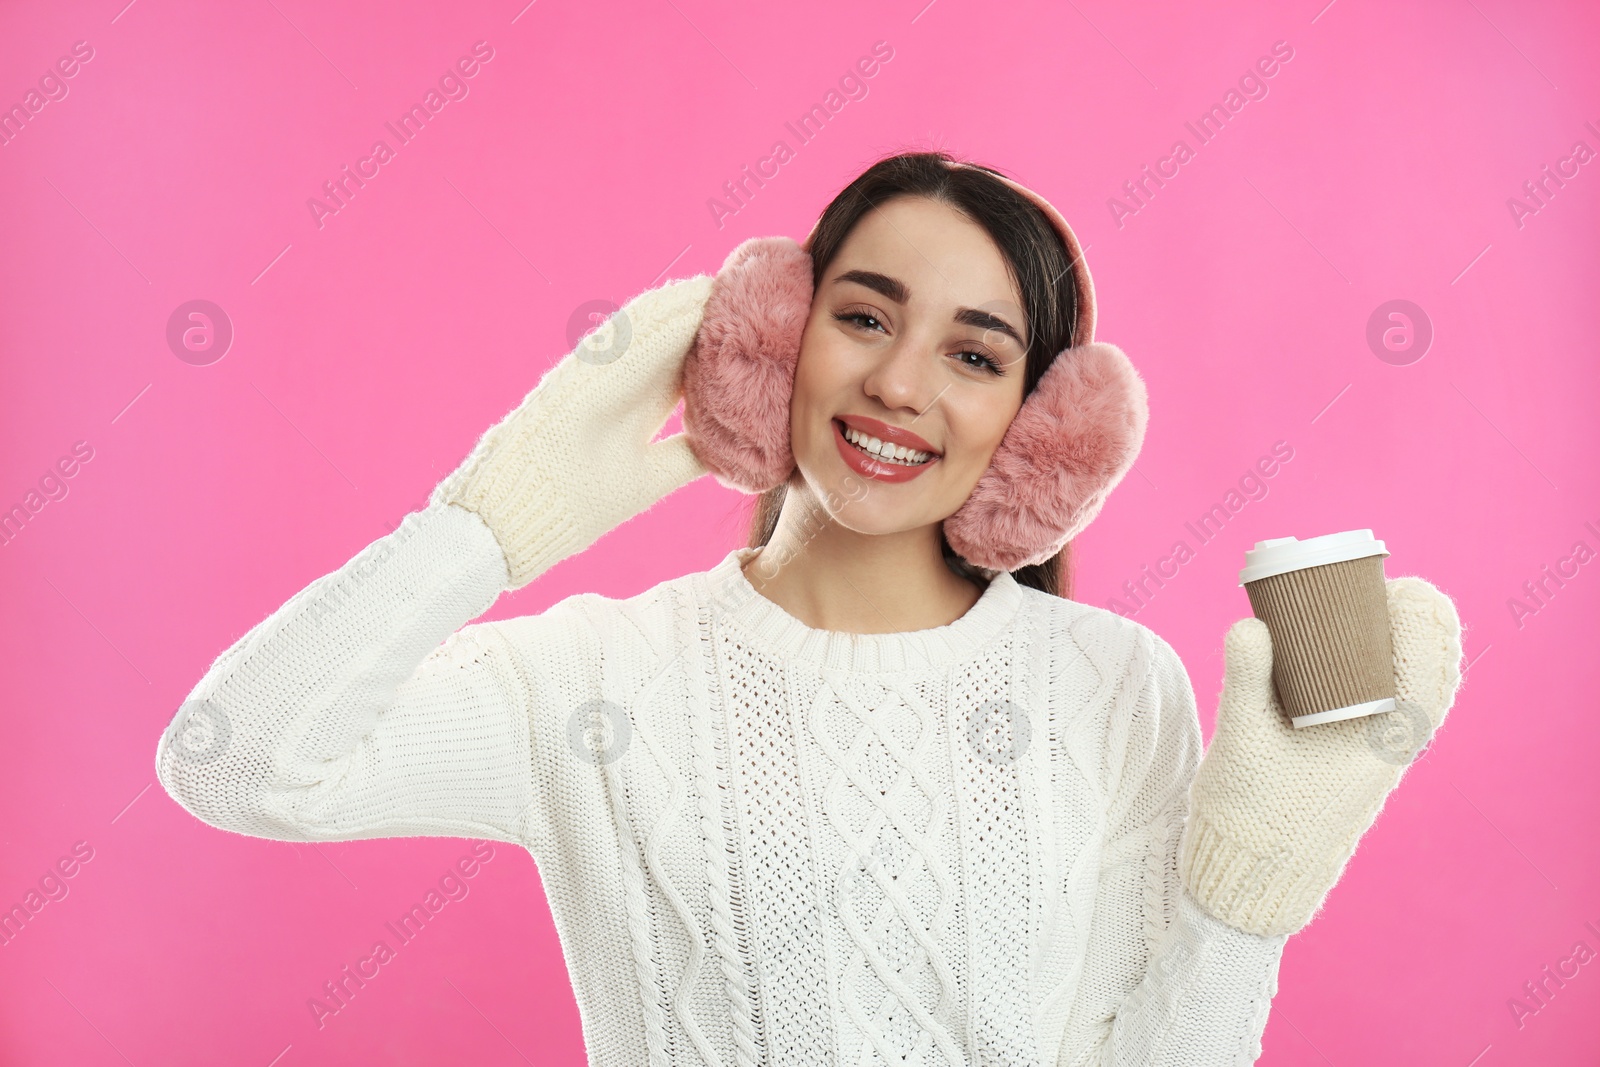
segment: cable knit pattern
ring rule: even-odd
[[[427,835],[485,837],[521,844],[535,857],[578,1002],[590,1063],[631,1067],[875,1064],[1231,1067],[1256,1060],[1286,939],[1249,933],[1217,920],[1182,889],[1176,853],[1202,745],[1193,692],[1177,654],[1147,628],[1099,608],[1044,595],[1000,574],[954,624],[910,633],[859,635],[811,630],[755,592],[739,568],[757,550],[737,549],[711,570],[673,579],[629,599],[574,595],[538,615],[472,624],[512,582],[504,553],[480,513],[436,501],[332,574],[316,580],[219,657],[160,740],[155,762],[166,791],[210,826],[288,841]]]

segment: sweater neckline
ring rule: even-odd
[[[1025,599],[1022,588],[1009,572],[997,571],[975,604],[962,617],[939,627],[903,632],[864,634],[817,629],[807,625],[758,592],[742,571],[743,564],[760,552],[761,548],[736,548],[719,563],[701,575],[703,595],[717,613],[736,624],[757,646],[783,659],[806,661],[826,669],[882,672],[915,670],[932,666],[945,666],[974,654],[1009,627]]]

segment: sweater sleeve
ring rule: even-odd
[[[371,543],[341,568],[312,582],[228,648],[200,680],[158,741],[155,770],[163,787],[181,806],[210,826],[252,836],[291,841],[321,841],[403,836],[456,836],[522,843],[532,793],[527,693],[493,624],[462,626],[487,610],[508,586],[508,567],[491,531],[475,513],[438,502],[406,516],[397,530]]]
[[[1113,725],[1107,756],[1111,803],[1106,851],[1098,886],[1085,973],[1118,976],[1111,981],[1084,987],[1079,1032],[1093,1035],[1077,1048],[1062,1048],[1058,1067],[1233,1067],[1255,1063],[1260,1052],[1286,937],[1264,937],[1239,930],[1207,914],[1182,885],[1177,866],[1178,845],[1189,806],[1189,790],[1202,754],[1202,738],[1192,686],[1179,656],[1165,641],[1147,630],[1148,655],[1137,658],[1129,690],[1138,694],[1129,715]]]

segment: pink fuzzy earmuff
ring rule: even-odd
[[[1078,309],[1073,346],[1059,353],[1024,402],[966,503],[944,522],[944,535],[959,556],[982,569],[1011,571],[1050,559],[1097,515],[1107,496],[1131,467],[1141,448],[1148,418],[1146,388],[1131,363],[1117,346],[1093,341],[1096,313],[1093,286],[1076,237],[1054,206],[1024,186],[986,170],[1040,208],[1063,239],[1073,266]],[[803,246],[784,236],[749,239],[734,249],[715,278],[699,332],[683,366],[684,428],[692,451],[721,484],[749,493],[761,493],[785,482],[795,468],[790,443],[790,402],[800,345],[813,294],[810,237]]]
[[[730,253],[714,280],[698,333],[683,365],[684,427],[691,450],[722,485],[749,493],[761,493],[786,481],[794,466],[790,437],[790,406],[800,346],[813,295],[813,268],[810,256],[790,237],[747,239]]]

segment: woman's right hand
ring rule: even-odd
[[[631,299],[550,370],[516,408],[485,432],[466,460],[434,489],[429,503],[451,503],[479,514],[505,553],[512,589],[520,588],[558,562],[585,549],[605,533],[706,472],[682,433],[652,443],[681,397],[681,365],[698,332],[713,283],[711,275],[700,275],[651,289]]]

